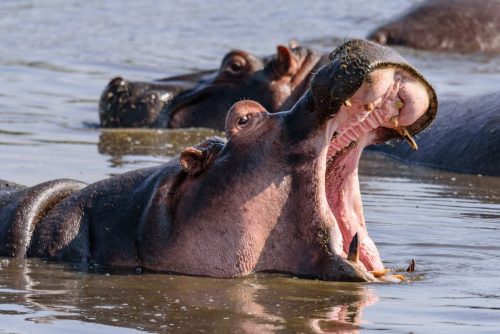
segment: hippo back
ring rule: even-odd
[[[31,236],[34,229],[39,220],[53,207],[58,203],[70,195],[86,186],[86,184],[78,181],[62,179],[61,180],[49,181],[30,188],[6,181],[0,181],[0,256],[24,257],[31,240]]]

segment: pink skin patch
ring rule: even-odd
[[[375,132],[378,127],[395,128],[411,125],[423,115],[429,108],[429,96],[425,87],[419,80],[401,68],[393,67],[387,67],[374,70],[360,88],[344,105],[328,125],[327,134],[332,138],[327,152],[326,191],[328,202],[337,222],[338,229],[342,236],[342,241],[337,236],[334,248],[342,257],[347,257],[350,243],[355,234],[358,232],[360,265],[370,271],[382,271],[384,267],[376,246],[368,234],[365,223],[358,178],[358,164],[363,148],[374,142],[376,136]]]

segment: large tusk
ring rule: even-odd
[[[413,150],[417,150],[418,149],[418,145],[410,134],[405,127],[399,127],[395,129],[408,143]]]
[[[357,263],[359,260],[359,245],[358,234],[356,231],[356,233],[353,237],[349,246],[349,250],[347,258],[350,261],[354,263]]]

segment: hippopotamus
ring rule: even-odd
[[[482,96],[445,100],[440,103],[438,116],[432,126],[418,142],[419,150],[416,152],[398,142],[371,146],[370,149],[388,154],[404,161],[426,165],[432,167],[465,173],[500,176],[500,90]]]
[[[0,256],[37,257],[184,274],[218,277],[235,277],[257,272],[278,272],[327,280],[354,281],[377,281],[388,277],[376,246],[369,236],[364,219],[357,172],[359,159],[364,146],[403,135],[411,143],[412,137],[432,123],[437,110],[437,98],[431,85],[394,50],[368,41],[350,40],[332,52],[328,64],[317,72],[304,96],[288,111],[270,113],[258,102],[247,100],[238,102],[229,110],[225,123],[226,139],[214,137],[186,149],[177,157],[163,165],[133,171],[88,185],[72,180],[55,180],[27,188],[13,186],[0,189]]]
[[[321,54],[311,49],[302,47],[293,43],[288,46],[278,45],[276,55],[265,57],[259,57],[241,50],[234,50],[225,55],[218,70],[212,70],[166,78],[150,82],[132,82],[119,77],[112,79],[102,93],[99,104],[100,125],[105,128],[128,127],[172,128],[202,127],[223,130],[227,111],[235,103],[244,99],[256,100],[270,112],[289,110],[307,90],[313,72],[326,63],[327,55]]]
[[[496,0],[429,0],[414,6],[401,16],[377,28],[369,34],[368,38],[382,44],[406,46],[418,49],[434,51],[451,51],[463,53],[481,52],[488,54],[500,54],[500,2]]]
[[[478,97],[445,99],[441,103],[439,116],[434,126],[427,130],[430,134],[422,138],[419,145],[422,149],[416,152],[403,142],[396,142],[389,145],[371,146],[370,150],[387,153],[392,156],[408,162],[416,163],[457,172],[499,176],[497,160],[500,149],[498,116],[500,108],[500,92]],[[282,108],[275,104],[267,104],[265,100],[279,92],[280,99],[286,101],[285,105],[296,102],[300,93],[308,88],[312,72],[305,73],[300,71],[317,70],[328,58],[313,50],[294,45],[290,47],[278,46],[276,55],[269,57],[259,58],[247,52],[235,51],[256,63],[260,63],[264,68],[272,68],[274,64],[284,62],[284,59],[294,59],[302,68],[294,78],[302,83],[293,90],[289,88],[289,81],[285,77],[271,82],[265,79],[270,70],[261,70],[250,72],[234,81],[230,92],[218,86],[219,79],[200,81],[191,89],[186,90],[161,111],[176,109],[176,105],[182,101],[183,109],[176,116],[182,115],[182,121],[168,123],[166,127],[200,126],[223,130],[223,119],[226,113],[225,106],[241,99],[245,94],[246,89],[251,90],[252,85],[256,85],[253,91],[253,99],[267,106],[268,112],[276,112]],[[103,109],[118,110],[126,117],[139,114],[129,109],[131,103],[126,96],[137,101],[145,101],[150,95],[167,93],[148,83],[132,82],[119,78],[111,82],[105,90],[101,99],[101,116]],[[177,78],[199,78],[210,73],[219,77],[225,72],[233,53],[229,53],[224,59],[219,70],[196,73]],[[106,98],[118,80],[128,95],[121,97],[123,105],[118,107],[115,92],[109,96],[114,96],[110,101]],[[456,137],[467,128],[469,142],[466,146]],[[173,77],[162,80],[182,81]],[[115,153],[105,149],[100,148],[100,152]],[[205,106],[213,102],[212,108]],[[151,106],[151,110],[160,111]],[[190,121],[196,119],[196,125]]]

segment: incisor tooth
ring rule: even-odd
[[[364,104],[364,109],[369,112],[372,112],[374,109],[374,105],[373,103],[369,103],[365,105]]]
[[[342,103],[347,107],[351,107],[352,105],[351,100],[349,99],[346,100]]]

